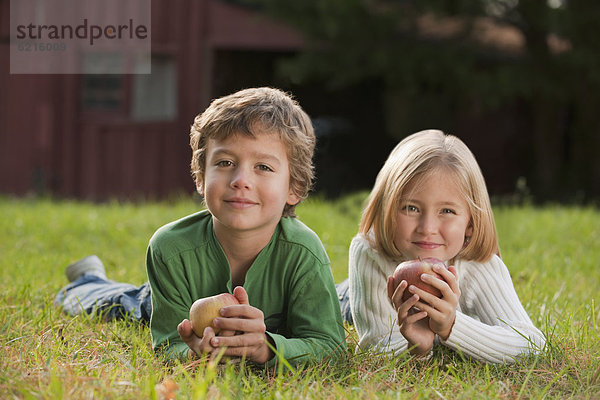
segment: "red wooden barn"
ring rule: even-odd
[[[0,192],[21,195],[29,193],[49,193],[56,196],[100,200],[114,198],[151,198],[165,196],[174,192],[193,192],[194,188],[188,167],[191,154],[188,144],[189,127],[196,115],[206,108],[211,99],[250,84],[269,84],[274,60],[302,47],[302,39],[294,31],[251,10],[227,1],[211,0],[152,0],[151,17],[151,75],[32,75],[10,74],[9,50],[10,42],[10,0],[0,0]]]

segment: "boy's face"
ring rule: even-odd
[[[198,190],[204,197],[207,206],[214,217],[216,231],[229,233],[246,231],[271,235],[275,225],[280,221],[285,204],[296,204],[300,199],[291,191],[289,168],[286,147],[277,134],[259,133],[254,137],[239,134],[235,134],[224,140],[209,140],[206,151],[206,164],[203,184],[198,186]]]

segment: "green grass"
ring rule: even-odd
[[[334,365],[320,364],[297,371],[264,371],[238,364],[215,365],[204,361],[168,364],[152,353],[147,327],[123,322],[104,322],[89,316],[67,317],[52,305],[53,296],[66,282],[64,266],[88,254],[98,254],[105,264],[109,278],[139,285],[145,281],[144,257],[148,239],[160,225],[198,210],[199,204],[187,199],[143,204],[117,203],[99,204],[41,199],[0,199],[0,385],[0,398],[150,398],[161,398],[156,390],[173,381],[177,386],[177,398],[332,398],[440,398],[444,399],[583,398],[600,398],[600,351],[598,302],[600,298],[600,213],[597,209],[560,206],[533,207],[497,206],[495,210],[503,257],[509,267],[519,296],[534,321],[549,337],[548,351],[543,355],[512,365],[489,365],[462,358],[458,354],[437,348],[432,359],[423,363],[406,357],[392,359],[367,352],[355,353],[356,335],[349,327],[347,358]],[[347,277],[347,248],[357,229],[364,192],[333,201],[314,198],[298,207],[298,216],[319,234],[329,253],[336,283]]]

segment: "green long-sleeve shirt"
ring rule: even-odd
[[[268,244],[259,254],[246,274],[244,287],[248,294],[250,304],[263,312],[268,335],[273,339],[278,353],[294,364],[311,360],[319,360],[333,353],[334,358],[345,348],[344,333],[339,305],[328,257],[317,235],[296,218],[282,218]],[[227,259],[214,233],[211,214],[205,210],[180,219],[164,226],[155,233],[150,242],[147,254],[147,269],[152,295],[152,314],[150,324],[153,348],[166,350],[173,357],[185,358],[188,348],[178,335],[177,326],[182,320],[189,317],[189,308],[196,299],[232,291],[231,273]],[[272,367],[277,361],[277,355],[267,364]]]

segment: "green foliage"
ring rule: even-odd
[[[486,104],[494,105],[516,96],[530,98],[542,92],[557,99],[572,91],[567,78],[588,79],[574,74],[576,67],[597,77],[598,45],[592,30],[600,12],[596,1],[566,1],[559,7],[551,7],[549,3],[536,0],[510,1],[455,1],[423,0],[419,1],[309,0],[298,2],[284,2],[273,0],[246,0],[247,4],[259,5],[276,18],[283,20],[300,30],[307,41],[307,47],[293,60],[284,64],[282,75],[296,81],[308,81],[319,77],[332,86],[346,86],[364,79],[381,79],[388,90],[401,90],[408,96],[418,96],[432,88],[439,96],[459,97],[460,93],[478,94]],[[513,27],[522,33],[525,41],[519,52],[507,51],[503,42],[511,39],[498,36],[495,44],[480,40],[480,23],[485,22],[498,28]],[[547,35],[554,35],[573,45],[570,51],[559,51],[548,44]],[[511,78],[497,81],[506,75]]]
[[[527,147],[526,156],[515,156],[507,162],[519,166],[521,176],[527,176],[537,200],[574,201],[578,197],[596,198],[600,195],[597,150],[600,145],[600,123],[596,115],[600,105],[600,42],[596,38],[596,26],[600,16],[600,3],[594,0],[544,1],[539,0],[457,1],[431,0],[306,0],[300,1],[246,0],[291,25],[304,35],[307,44],[298,55],[280,63],[280,80],[297,85],[311,84],[332,92],[366,82],[381,88],[381,101],[384,105],[386,134],[399,139],[424,128],[437,128],[460,135],[515,135],[520,145]],[[505,128],[496,127],[504,118],[508,122]]]
[[[600,317],[598,313],[600,274],[597,264],[600,257],[600,212],[595,208],[511,206],[496,206],[495,210],[503,257],[509,267],[519,296],[535,323],[547,334],[550,342],[546,353],[511,365],[489,365],[466,359],[446,349],[436,348],[433,358],[422,363],[406,356],[391,358],[356,349],[357,334],[348,326],[348,351],[345,358],[334,364],[323,363],[295,371],[267,371],[242,363],[216,364],[203,360],[186,363],[167,363],[151,351],[148,327],[124,322],[104,322],[96,317],[81,315],[73,318],[62,314],[52,303],[55,293],[66,284],[64,268],[68,263],[94,252],[106,263],[109,278],[139,284],[145,280],[144,255],[147,241],[158,226],[200,209],[199,204],[187,199],[161,203],[136,204],[124,203],[95,204],[41,199],[19,200],[0,197],[0,277],[0,398],[160,398],[175,393],[178,398],[263,398],[268,399],[325,398],[391,398],[395,399],[424,398],[500,399],[513,398],[598,398],[600,394]],[[347,277],[347,247],[357,228],[365,192],[330,201],[314,197],[298,207],[298,216],[320,235],[330,256],[336,283]]]

